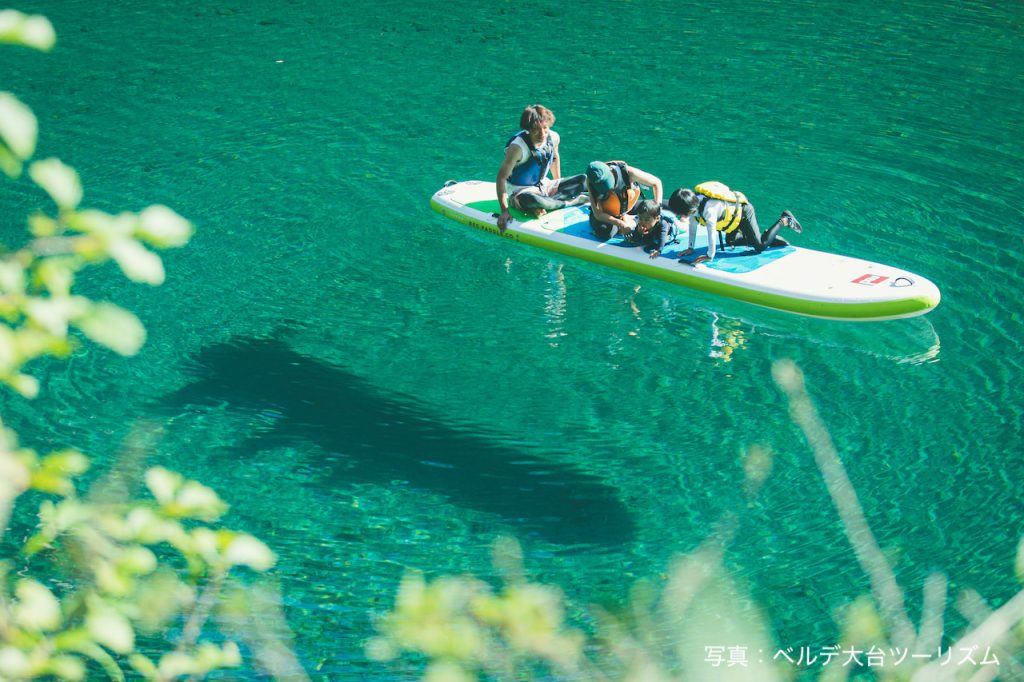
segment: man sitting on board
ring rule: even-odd
[[[682,187],[673,192],[668,201],[668,208],[682,220],[690,218],[688,248],[680,253],[681,258],[692,254],[696,236],[697,224],[703,225],[706,229],[708,245],[707,254],[700,255],[691,262],[683,261],[691,265],[713,260],[716,254],[716,232],[724,232],[726,245],[748,245],[758,254],[770,246],[788,245],[787,241],[775,235],[785,226],[800,234],[803,228],[790,211],[783,211],[778,220],[763,235],[760,231],[754,208],[742,192],[733,191],[721,182],[711,181],[698,184],[694,190]]]
[[[520,122],[521,130],[506,143],[505,154],[496,179],[497,196],[501,210],[497,222],[500,231],[504,232],[512,218],[509,209],[509,205],[537,217],[543,215],[546,211],[586,203],[586,197],[582,196],[584,189],[584,178],[583,174],[561,179],[559,148],[559,135],[550,129],[555,120],[553,112],[539,104],[526,106],[521,115]]]

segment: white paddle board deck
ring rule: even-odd
[[[535,220],[513,210],[514,219],[502,235],[497,226],[498,205],[494,182],[470,181],[448,184],[433,195],[430,206],[438,213],[471,227],[517,241],[642,275],[770,308],[820,318],[863,321],[911,317],[923,314],[937,306],[941,297],[937,286],[923,277],[895,267],[790,245],[772,247],[758,254],[746,246],[718,247],[715,260],[694,266],[679,262],[679,252],[686,248],[685,225],[678,243],[666,247],[658,258],[652,259],[644,250],[617,237],[605,243],[594,236],[589,225],[589,206],[560,209]],[[706,251],[707,245],[704,230],[698,232],[694,257]]]

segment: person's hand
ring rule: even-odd
[[[657,258],[660,255],[661,251],[657,249],[655,249],[650,252],[650,258],[653,259]]]
[[[685,257],[690,255],[694,252],[692,248],[688,248],[678,254],[681,257]]]
[[[497,221],[497,225],[501,234],[507,229],[508,223],[513,219],[508,209],[504,209],[498,217]]]
[[[630,215],[626,214],[622,219],[623,224],[622,229],[627,233],[631,232],[635,228],[637,224],[637,220],[635,216]]]

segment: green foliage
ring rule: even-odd
[[[148,468],[143,480],[152,498],[138,499],[111,493],[80,498],[76,479],[88,470],[89,459],[73,448],[42,455],[19,445],[17,435],[0,425],[0,540],[4,536],[13,507],[20,497],[40,499],[36,531],[21,544],[17,555],[0,563],[0,679],[14,681],[51,677],[69,680],[95,679],[100,670],[110,679],[123,680],[128,669],[147,680],[198,679],[212,671],[240,664],[241,656],[236,643],[203,641],[202,634],[232,569],[242,567],[265,572],[276,560],[266,545],[250,535],[214,526],[229,508],[212,489],[160,467]],[[134,355],[145,341],[145,330],[135,314],[107,301],[94,301],[73,292],[77,276],[84,268],[113,260],[130,280],[159,286],[165,277],[162,260],[151,250],[184,246],[193,234],[192,225],[165,206],[152,206],[139,213],[112,214],[79,208],[84,192],[77,172],[56,158],[33,160],[38,126],[33,112],[10,93],[0,92],[0,169],[14,181],[22,178],[26,163],[28,178],[54,202],[50,212],[39,211],[28,218],[29,240],[20,249],[0,251],[0,381],[29,399],[38,394],[38,380],[25,372],[26,365],[43,356],[64,357],[79,343],[72,330],[123,355]],[[0,13],[0,41],[42,50],[51,50],[56,37],[47,19],[3,9]],[[166,641],[166,628],[170,622],[185,623],[175,641]],[[145,647],[140,651],[139,640],[146,637],[164,644]],[[236,616],[244,606],[235,597],[231,605]],[[303,679],[301,669],[291,666],[292,679]]]
[[[35,379],[21,370],[30,362],[45,355],[65,357],[78,341],[67,332],[74,327],[91,340],[124,355],[135,355],[145,340],[145,329],[134,314],[112,303],[92,300],[73,293],[76,276],[86,267],[113,260],[130,280],[159,286],[166,276],[161,258],[149,248],[177,248],[188,242],[194,227],[166,206],[154,205],[138,213],[123,212],[117,215],[79,207],[84,193],[78,173],[58,159],[30,160],[36,148],[38,124],[31,110],[10,93],[0,92],[0,167],[10,178],[19,178],[27,162],[29,179],[45,192],[55,205],[51,213],[39,210],[28,219],[31,240],[21,248],[0,255],[0,381],[27,397],[34,397],[39,387]],[[48,50],[54,43],[52,28],[44,17],[27,17],[11,10],[0,11],[0,40]]]
[[[496,563],[505,572],[505,585],[500,591],[471,576],[443,576],[428,582],[421,573],[408,573],[401,583],[393,610],[381,618],[377,625],[380,635],[369,642],[366,651],[375,660],[390,661],[404,653],[414,653],[428,660],[422,680],[433,682],[468,682],[483,679],[557,679],[620,680],[624,682],[667,682],[703,679],[713,670],[704,663],[705,643],[726,642],[755,651],[770,651],[771,641],[766,623],[749,598],[734,584],[721,564],[722,538],[717,537],[675,565],[660,590],[654,583],[642,582],[633,587],[629,604],[619,612],[594,607],[586,620],[593,626],[593,636],[568,623],[563,595],[558,588],[526,581],[518,564],[510,575],[508,555],[521,556],[517,545],[506,539],[496,545]],[[715,679],[772,681],[786,679],[785,671],[770,661],[761,665],[714,670]]]
[[[0,10],[0,43],[22,45],[47,52],[55,45],[56,35],[51,23],[44,17],[36,15],[28,16],[13,10]]]
[[[146,679],[169,680],[238,664],[241,656],[233,642],[218,646],[198,640],[199,631],[228,572],[239,565],[266,571],[276,558],[264,544],[249,535],[201,525],[218,521],[228,506],[210,489],[159,467],[147,470],[145,479],[154,499],[82,499],[75,494],[74,478],[85,471],[88,461],[79,452],[67,450],[40,457],[30,450],[17,447],[8,431],[2,457],[21,485],[49,496],[40,504],[38,530],[22,546],[17,579],[8,574],[9,562],[0,568],[6,593],[0,603],[0,679],[28,680],[51,675],[73,680],[84,678],[90,661],[103,668],[112,679],[123,679],[119,660],[124,660]],[[177,645],[154,662],[136,650],[137,633],[150,635],[162,632],[170,620],[184,617],[188,625]],[[53,589],[31,575],[63,576]]]
[[[475,679],[475,671],[510,675],[523,668],[530,669],[536,662],[553,671],[570,674],[578,671],[582,660],[583,633],[565,626],[561,593],[555,588],[531,583],[513,584],[498,592],[482,581],[469,577],[445,577],[428,583],[420,573],[408,573],[402,581],[393,612],[384,617],[380,625],[382,636],[369,643],[369,654],[377,660],[391,660],[403,649],[426,655],[431,661],[424,679],[453,681]]]
[[[443,576],[429,582],[420,574],[410,572],[402,582],[393,609],[378,621],[379,636],[368,642],[368,654],[385,662],[409,653],[427,662],[422,679],[427,682],[468,682],[535,678],[539,669],[544,679],[620,680],[624,682],[674,682],[688,680],[754,680],[817,679],[821,682],[839,682],[851,679],[924,682],[1024,678],[1024,668],[1015,659],[1024,648],[1024,590],[993,611],[979,595],[967,589],[956,603],[969,628],[960,633],[946,632],[947,582],[943,574],[932,574],[923,586],[920,622],[916,626],[906,613],[904,593],[884,552],[879,548],[840,458],[807,393],[802,373],[792,362],[782,361],[773,366],[773,378],[789,399],[791,419],[803,430],[857,561],[871,581],[871,595],[855,595],[835,613],[838,636],[835,651],[860,652],[860,665],[841,661],[813,667],[795,665],[797,655],[775,645],[766,621],[721,562],[742,520],[736,515],[723,516],[702,547],[677,561],[665,581],[635,584],[628,604],[617,613],[595,607],[583,612],[588,635],[565,622],[566,608],[557,589],[525,581],[517,549],[497,553],[513,557],[496,563],[501,571],[516,576],[500,593],[476,578]],[[744,453],[742,465],[747,495],[753,499],[772,470],[772,452],[757,444]],[[1014,568],[1024,582],[1024,540],[1020,542]],[[726,649],[744,655],[741,663],[733,666]],[[868,651],[878,652],[875,663],[864,665]],[[964,663],[965,651],[973,656],[974,665]]]
[[[22,544],[16,578],[10,572],[13,562],[0,562],[0,680],[28,680],[51,675],[70,680],[84,680],[91,662],[113,679],[124,679],[123,662],[146,679],[161,680],[203,676],[210,671],[240,663],[238,647],[231,641],[218,646],[199,638],[229,572],[239,566],[264,572],[274,564],[275,556],[262,542],[247,534],[205,525],[218,522],[228,507],[212,489],[157,466],[145,472],[145,484],[153,498],[140,500],[109,496],[84,500],[76,495],[75,478],[86,471],[89,461],[77,450],[63,450],[41,457],[30,449],[18,447],[14,433],[4,429],[0,443],[0,509],[4,524],[15,497],[30,489],[43,495],[36,532]],[[171,620],[187,623],[173,648],[154,661],[136,649],[138,635],[160,635]],[[52,588],[33,575],[47,575]]]

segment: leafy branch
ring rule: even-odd
[[[161,467],[148,468],[143,477],[150,498],[135,500],[108,484],[106,494],[79,498],[77,478],[88,470],[89,459],[73,447],[42,455],[19,444],[17,435],[0,423],[0,541],[4,541],[14,505],[26,491],[40,498],[36,531],[17,547],[16,557],[0,562],[0,679],[18,681],[52,677],[75,681],[94,677],[98,669],[111,680],[123,680],[128,667],[147,680],[199,679],[214,670],[240,665],[242,655],[234,641],[215,643],[202,637],[230,573],[241,566],[262,573],[275,563],[274,555],[258,538],[216,526],[229,507],[212,489]],[[13,181],[26,176],[52,200],[53,207],[29,215],[27,243],[14,249],[0,249],[0,381],[30,400],[38,394],[39,383],[25,368],[40,357],[66,357],[80,342],[71,330],[124,356],[135,355],[145,341],[145,329],[135,314],[109,301],[95,301],[74,291],[77,278],[86,268],[114,261],[128,280],[158,286],[165,278],[163,262],[154,250],[185,246],[193,234],[192,224],[164,205],[153,205],[138,213],[111,214],[81,207],[83,188],[77,172],[57,158],[34,160],[39,125],[32,110],[11,93],[0,91],[0,169]],[[47,18],[0,10],[0,42],[46,51],[53,49],[56,34]],[[166,645],[166,628],[175,619],[185,624],[171,650],[160,653],[160,643],[139,648],[140,636]],[[277,648],[274,654],[295,680],[305,677],[289,651]],[[238,599],[232,598],[232,609],[239,612]],[[131,448],[140,457],[145,448]]]

